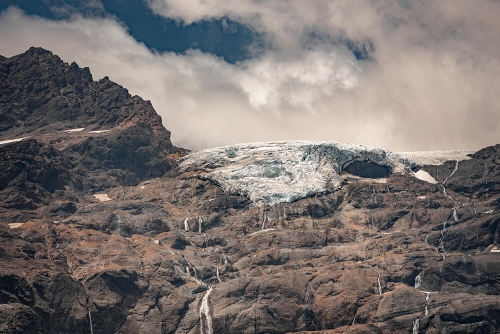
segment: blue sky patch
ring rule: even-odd
[[[90,1],[78,0],[18,0],[14,1],[0,0],[0,11],[13,5],[18,7],[28,14],[42,17],[52,20],[64,19],[75,13],[79,13],[86,16],[114,16],[129,28],[129,32],[133,38],[146,45],[149,49],[161,52],[169,51],[179,53],[183,53],[190,49],[198,49],[221,57],[229,63],[233,63],[254,57],[265,49],[264,39],[249,27],[245,25],[227,18],[212,20],[206,20],[188,25],[183,25],[172,19],[167,19],[154,14],[141,0],[101,0],[103,7],[89,5]]]

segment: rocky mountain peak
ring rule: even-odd
[[[3,171],[0,183],[7,185],[0,195],[0,199],[14,208],[29,207],[36,208],[52,200],[53,195],[47,194],[44,186],[35,191],[39,186],[48,183],[48,174],[62,189],[70,187],[79,191],[94,191],[115,185],[131,185],[152,177],[159,177],[171,169],[175,157],[181,156],[188,151],[173,146],[170,140],[170,132],[164,128],[161,118],[155,111],[150,102],[129,94],[127,90],[106,77],[94,82],[88,68],[80,68],[76,63],[68,64],[49,51],[39,48],[31,48],[23,54],[0,60],[0,120],[0,147],[2,151],[0,162]],[[22,187],[19,182],[13,183],[19,173],[34,175],[26,180],[32,187]],[[30,154],[48,163],[24,160]],[[33,141],[39,144],[25,145],[20,141]],[[57,171],[55,176],[49,170]]]

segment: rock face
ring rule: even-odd
[[[74,123],[47,106],[46,113],[63,129],[85,128],[81,131],[55,132],[40,118],[33,118],[19,106],[29,94],[28,82],[11,80],[21,87],[9,88],[19,100],[1,94],[11,123],[0,133],[3,141],[30,135],[30,139],[0,145],[0,333],[345,333],[495,333],[500,331],[500,145],[485,148],[468,157],[450,155],[451,161],[366,148],[341,150],[339,144],[300,142],[248,144],[197,152],[175,161],[188,152],[174,147],[151,106],[137,97],[126,97],[117,108],[96,110],[94,116],[74,116],[82,123]],[[2,60],[2,75],[27,64],[26,69],[48,66],[71,68],[46,51],[32,48],[24,55]],[[86,79],[87,70],[73,69],[86,91],[79,96],[80,102],[101,83]],[[54,70],[51,83],[70,70]],[[58,94],[52,83],[46,85],[50,94]],[[111,127],[98,122],[115,117]]]
[[[161,119],[154,110],[150,102],[129,94],[127,90],[106,78],[94,82],[88,68],[80,69],[76,63],[69,65],[50,52],[40,48],[32,48],[25,53],[11,58],[0,58],[0,202],[10,220],[25,220],[29,218],[41,218],[41,214],[32,213],[21,217],[16,210],[12,213],[10,209],[30,208],[34,209],[59,199],[78,200],[74,193],[93,192],[119,185],[135,185],[144,180],[161,176],[171,169],[174,159],[189,152],[173,146],[170,140],[170,132],[163,127]],[[72,195],[63,190],[73,189]],[[8,142],[23,138],[22,142]]]

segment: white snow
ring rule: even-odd
[[[24,137],[20,138],[12,139],[8,140],[0,141],[0,145],[5,144],[16,142],[19,142],[23,140],[23,139],[30,138],[28,137]]]
[[[112,200],[107,194],[94,194],[93,196],[101,202],[104,202]]]
[[[89,133],[94,133],[99,134],[97,133],[102,133],[110,131],[111,130],[92,130],[94,131],[89,131]]]
[[[453,160],[456,161],[468,160],[471,159],[468,155],[476,152],[473,150],[450,150],[446,151],[425,151],[403,152],[397,152],[402,156],[406,157],[418,165],[440,165],[447,161]]]
[[[84,128],[74,128],[76,129],[71,129],[60,131],[59,132],[73,133],[74,132],[80,132],[84,130]]]
[[[437,184],[438,182],[427,172],[421,169],[415,173],[414,174],[415,177],[423,181],[433,184]]]
[[[268,228],[270,229],[262,229],[260,230],[249,234],[249,236],[252,236],[258,234],[272,231],[276,231],[276,229],[272,228]]]

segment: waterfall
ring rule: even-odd
[[[438,239],[439,245],[439,247],[444,254],[445,252],[443,239],[444,235],[444,232],[446,232],[446,226],[447,222],[446,221],[443,223],[443,227],[441,231],[441,236],[439,240]],[[444,259],[444,255],[442,254],[443,255],[443,259]]]
[[[439,250],[435,247],[433,248],[442,256],[443,260],[445,259],[445,255],[444,254],[439,252]]]
[[[217,266],[216,271],[216,276],[220,284],[221,282],[222,284],[221,278],[220,280],[219,269]]]
[[[448,195],[444,186],[444,185],[450,177],[452,177],[458,169],[459,160],[458,162],[457,160],[454,169],[451,174],[447,177],[445,179],[441,184],[440,186],[442,187],[444,195],[452,200],[454,200],[453,197],[452,197]]]
[[[421,285],[421,273],[419,273],[415,278],[415,282],[414,287],[415,289],[419,289],[419,288]]]
[[[458,214],[456,208],[453,208],[453,216],[454,222],[458,222],[459,220]]]
[[[189,227],[188,220],[190,218],[186,218],[184,221],[184,227],[185,231],[189,231]]]
[[[200,235],[202,232],[202,227],[203,221],[201,217],[198,217],[199,233]]]
[[[209,286],[207,291],[204,296],[199,310],[200,328],[200,334],[213,334],[212,323],[212,317],[211,319],[209,304],[208,299],[210,294],[213,288]],[[206,332],[204,329],[204,321],[205,319],[206,327]]]
[[[378,274],[377,281],[378,285],[378,289],[379,295],[382,295],[382,289],[380,280],[381,274],[380,276],[380,271],[375,268],[373,268]]]
[[[429,315],[428,314],[428,306],[430,302],[430,292],[424,292],[426,296],[425,298],[426,300],[425,312],[425,316]]]
[[[90,310],[88,311],[90,326],[91,334],[93,334],[93,330],[92,321]]]
[[[198,280],[196,270],[189,261],[185,260],[188,265],[187,267],[186,265],[186,272],[191,279],[199,285],[207,285],[199,279]],[[189,267],[193,270],[194,274],[195,275],[191,275],[191,271],[190,271]]]
[[[451,174],[447,177],[445,179],[442,183],[442,184],[446,183],[449,178],[453,176],[458,169],[459,161],[456,161],[456,163],[454,169]]]
[[[186,259],[184,259],[188,266],[192,269],[193,269],[194,273],[195,278],[197,275],[196,270],[192,264]]]
[[[418,334],[419,330],[418,332],[419,324],[419,320],[417,317],[417,319],[413,321],[413,332],[411,333],[415,334]]]
[[[224,265],[227,265],[228,263],[227,257],[223,254],[222,255],[224,263]]]

